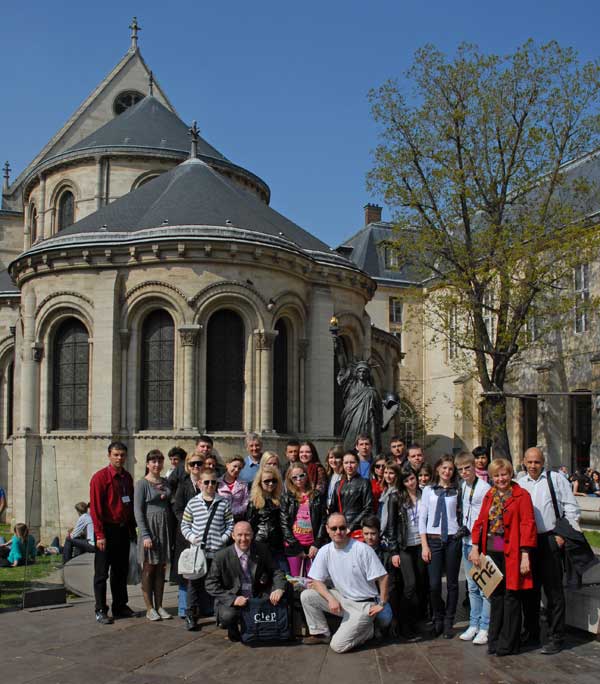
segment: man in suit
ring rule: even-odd
[[[250,598],[268,595],[272,604],[277,605],[283,596],[286,586],[285,574],[275,564],[267,547],[259,543],[253,543],[253,530],[248,522],[240,521],[234,527],[232,536],[234,544],[218,551],[215,556],[205,583],[206,591],[215,598],[215,609],[220,626],[228,630],[228,636],[231,641],[240,641],[240,612]]]

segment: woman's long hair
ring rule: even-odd
[[[416,492],[415,492],[417,499],[421,498],[422,494],[419,486],[417,477],[411,469],[407,470],[401,470],[401,474],[397,484],[397,488],[399,493],[400,503],[406,507],[412,507],[412,500],[408,490],[406,487],[405,482],[409,477],[414,476],[417,481]]]
[[[266,501],[265,493],[262,487],[262,479],[265,474],[271,475],[276,481],[275,487],[270,497],[275,506],[279,506],[282,489],[282,482],[281,475],[278,468],[271,466],[265,466],[260,468],[253,481],[250,494],[250,500],[254,507],[259,510],[265,507]]]
[[[447,454],[443,454],[438,460],[435,464],[433,470],[434,470],[432,482],[436,485],[439,484],[440,479],[438,470],[444,463],[448,463],[452,464],[453,468],[453,474],[450,483],[452,488],[458,488],[458,475],[453,456]]]
[[[304,493],[312,500],[316,491],[313,484],[308,476],[308,473],[305,465],[299,462],[291,463],[285,476],[286,489],[291,495],[295,497],[297,501],[301,501],[301,499],[303,492],[300,491],[292,478],[292,471],[297,470],[301,470],[306,476],[306,489]]]
[[[328,450],[325,465],[325,469],[328,479],[333,474],[333,470],[329,463],[329,458],[331,454],[339,455],[341,460],[343,461],[344,449],[343,444],[336,444]],[[343,465],[342,467],[342,475],[343,473]]]

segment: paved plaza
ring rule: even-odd
[[[61,608],[31,611],[7,612],[0,614],[0,631],[2,659],[2,681],[14,684],[41,682],[48,684],[108,684],[113,682],[137,684],[184,682],[204,684],[249,682],[276,683],[346,684],[467,682],[490,683],[597,684],[600,668],[600,643],[582,632],[569,633],[567,649],[558,656],[542,656],[538,651],[502,658],[488,657],[484,648],[454,640],[437,639],[416,644],[387,644],[374,648],[369,645],[355,652],[342,655],[333,653],[328,647],[295,645],[254,648],[228,642],[215,624],[205,624],[198,633],[186,633],[180,618],[151,624],[144,616],[119,621],[110,626],[98,626],[93,619],[93,603],[86,598]],[[176,594],[170,590],[166,606],[175,614]],[[143,611],[140,595],[131,597],[130,604],[134,609]]]

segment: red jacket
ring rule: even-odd
[[[505,581],[507,590],[521,590],[534,588],[531,572],[526,575],[520,575],[520,549],[525,548],[532,548],[537,546],[537,533],[532,502],[529,493],[513,481],[512,486],[512,494],[504,505],[503,513],[504,531]],[[477,545],[481,553],[487,553],[487,540],[489,520],[489,513],[492,502],[492,488],[485,494],[479,516],[474,525],[472,532],[472,543]]]

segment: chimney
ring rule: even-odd
[[[375,204],[368,203],[364,207],[365,227],[371,223],[376,223],[381,221],[382,213],[382,207]]]

